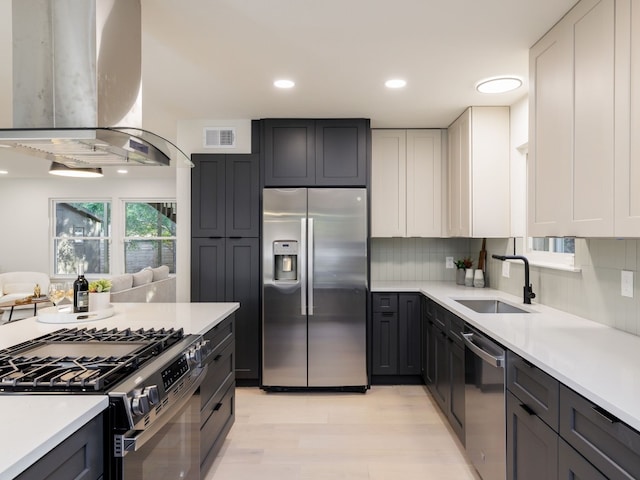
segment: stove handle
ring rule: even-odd
[[[175,417],[189,401],[203,382],[209,367],[205,365],[200,372],[189,388],[183,391],[179,400],[172,405],[171,409],[166,411],[146,429],[141,431],[137,430],[130,431],[123,435],[114,435],[114,457],[124,457],[129,451],[137,451],[145,445],[152,437]]]

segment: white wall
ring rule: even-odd
[[[12,127],[12,94],[13,90],[12,85],[12,35],[12,4],[10,0],[0,0],[0,65],[3,65],[0,69],[0,127],[7,128]]]
[[[76,179],[50,178],[0,179],[0,272],[15,271],[38,271],[50,273],[52,261],[50,251],[50,198],[70,199],[100,199],[111,200],[115,208],[120,199],[138,199],[151,200],[157,198],[172,198],[176,196],[175,180],[171,178],[167,179],[110,179],[105,177],[100,179]],[[119,247],[114,242],[112,248]]]
[[[518,102],[510,106],[510,157],[511,167],[510,171],[511,185],[511,236],[516,237],[524,237],[526,229],[526,155],[522,150],[526,150],[528,140],[528,97],[524,97]]]

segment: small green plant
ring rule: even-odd
[[[89,283],[89,292],[96,293],[107,292],[111,290],[112,284],[111,280],[107,279],[99,279]]]
[[[459,269],[467,269],[472,267],[473,263],[473,262],[470,257],[464,257],[466,258],[456,260],[455,262],[455,266]]]

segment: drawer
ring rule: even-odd
[[[210,452],[219,443],[217,441],[222,433],[226,431],[229,423],[233,423],[235,416],[235,382],[231,381],[227,389],[221,391],[219,397],[217,394],[214,402],[212,404],[206,420],[202,426],[200,432],[200,453],[201,463]]]
[[[201,405],[202,410],[213,396],[220,388],[223,383],[230,377],[234,377],[234,347],[233,343],[229,343],[227,348],[213,357],[208,365],[208,371],[205,379],[200,387]]]
[[[605,476],[601,474],[598,470],[568,444],[564,440],[559,439],[559,473],[558,478],[563,479],[578,479],[601,480],[607,480]]]
[[[394,294],[374,293],[372,297],[372,309],[374,313],[394,312],[398,312],[398,295]]]
[[[234,321],[235,315],[232,314],[207,332],[203,336],[204,339],[208,341],[213,355],[221,347],[223,343],[233,336],[234,332]]]
[[[423,316],[427,316],[425,317],[433,321],[435,314],[436,305],[434,301],[426,297],[423,297]]]
[[[454,342],[463,347],[465,343],[461,334],[464,331],[465,323],[462,319],[453,314],[449,312],[448,317],[449,327],[448,331],[448,335]]]
[[[607,477],[611,479],[635,479],[640,478],[640,434],[636,431],[609,413],[562,384],[560,390],[560,435],[585,458]]]
[[[434,324],[447,334],[449,329],[447,320],[450,313],[449,311],[438,305],[436,305],[434,311],[434,318],[433,316]]]
[[[555,379],[513,352],[507,351],[507,388],[548,425],[557,432],[558,428],[559,394],[559,382]]]

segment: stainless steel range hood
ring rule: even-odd
[[[141,106],[141,0],[12,0],[13,56],[13,129],[0,129],[0,143],[27,154],[60,163],[72,168],[122,165],[191,166],[188,157],[169,141],[141,128],[142,111]]]

